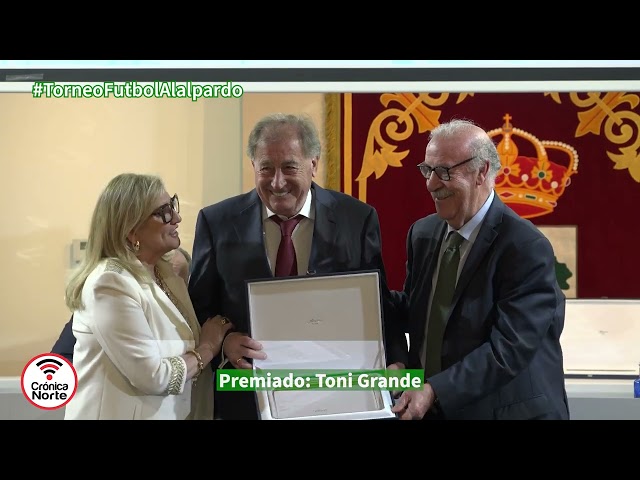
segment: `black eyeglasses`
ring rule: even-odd
[[[177,194],[174,194],[169,203],[164,204],[154,211],[152,215],[158,216],[166,224],[171,222],[173,218],[173,213],[179,213],[180,209],[179,202]]]
[[[469,162],[475,158],[475,156],[463,161],[457,164],[450,167],[445,167],[441,166],[433,167],[423,163],[417,165],[421,173],[426,179],[430,179],[432,173],[434,170],[436,174],[441,180],[446,181],[450,180],[450,170],[457,167]]]

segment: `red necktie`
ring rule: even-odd
[[[275,215],[270,218],[280,226],[282,236],[277,255],[275,273],[275,277],[290,276],[297,276],[297,264],[296,255],[291,235],[296,226],[304,217],[299,215],[287,220],[282,220],[279,216]]]

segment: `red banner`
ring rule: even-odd
[[[503,168],[496,179],[496,191],[505,203],[545,231],[564,231],[554,227],[565,227],[574,234],[552,241],[558,260],[559,281],[575,282],[574,296],[582,298],[640,298],[640,257],[635,244],[640,235],[640,224],[636,210],[640,205],[640,94],[622,92],[586,93],[422,93],[346,94],[332,96],[340,107],[328,110],[327,128],[338,128],[340,132],[330,135],[328,149],[339,154],[340,162],[329,162],[328,178],[339,178],[339,185],[329,185],[373,205],[379,213],[382,231],[383,255],[391,288],[400,289],[404,279],[406,255],[406,235],[411,223],[436,210],[416,165],[423,161],[429,131],[440,123],[455,118],[470,118],[492,136],[500,152]],[[575,264],[565,263],[558,251],[567,248],[561,255],[575,258]]]

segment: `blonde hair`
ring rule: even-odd
[[[127,238],[130,233],[136,231],[153,212],[157,200],[166,190],[162,181],[158,176],[126,173],[114,177],[107,185],[97,200],[92,216],[84,260],[72,275],[66,287],[65,298],[67,307],[73,311],[83,309],[82,291],[87,278],[103,259],[110,258],[132,274],[141,283],[149,283],[153,281],[148,272],[138,261]]]

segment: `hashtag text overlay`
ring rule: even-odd
[[[242,86],[229,82],[218,84],[195,84],[191,82],[157,81],[150,83],[139,83],[134,81],[121,83],[107,82],[92,84],[59,84],[55,82],[43,82],[34,82],[32,89],[33,98],[163,98],[173,98],[190,99],[194,102],[201,98],[240,98],[244,92]]]

